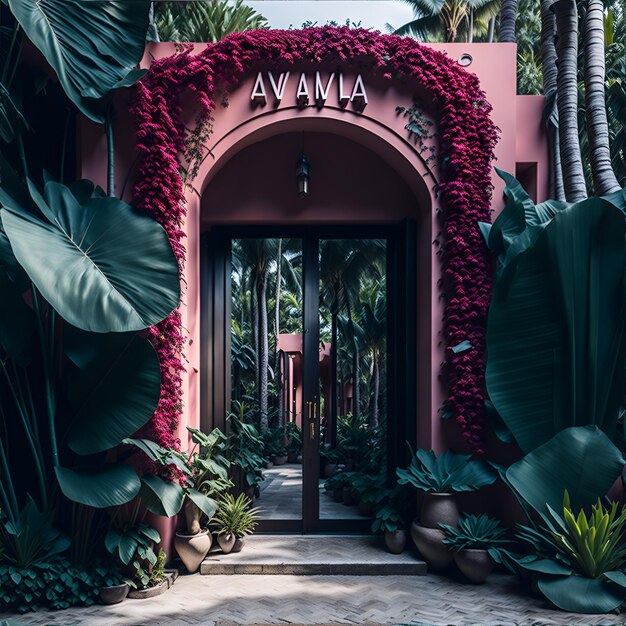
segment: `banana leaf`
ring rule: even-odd
[[[498,227],[503,234],[498,240],[497,220],[490,234],[496,242],[494,250],[504,254],[505,264],[495,286],[489,314],[487,335],[488,353],[486,380],[490,399],[522,449],[527,453],[546,442],[555,434],[569,426],[595,424],[612,437],[616,430],[626,371],[626,339],[623,332],[626,319],[626,293],[624,289],[626,221],[622,212],[607,200],[591,198],[556,212],[548,223],[529,225],[516,239],[517,227]],[[502,241],[509,241],[504,252]],[[515,209],[521,214],[523,207]]]
[[[574,576],[540,577],[538,581],[538,586],[544,596],[556,606],[563,610],[576,613],[591,614],[609,613],[613,611],[623,603],[625,599],[624,589],[609,582],[599,579],[594,579],[573,575]]]
[[[89,2],[82,0],[47,0],[41,3],[30,0],[8,0],[9,8],[30,40],[42,53],[55,72],[66,94],[83,113],[96,122],[104,122],[104,108],[99,100],[117,87],[131,85],[143,74],[134,68],[142,58],[145,45],[150,1],[146,0]]]

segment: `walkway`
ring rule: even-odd
[[[41,611],[35,614],[16,618],[16,622],[31,626],[187,626],[191,624],[206,626],[232,626],[236,624],[364,624],[465,625],[582,626],[623,624],[616,616],[590,616],[566,614],[549,608],[542,599],[531,596],[510,576],[491,575],[488,585],[475,586],[434,575],[422,576],[349,577],[345,576],[206,576],[196,575],[180,577],[171,590],[159,597],[146,600],[126,600],[121,604],[55,612]]]
[[[255,501],[255,506],[260,507],[260,519],[283,520],[302,519],[302,464],[287,464],[263,470],[264,480],[260,486],[261,497]],[[333,501],[330,494],[323,489],[324,480],[320,480],[320,519],[352,519],[359,518],[356,507],[348,506]]]

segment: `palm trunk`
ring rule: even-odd
[[[357,420],[360,413],[360,356],[358,344],[355,341],[353,359],[353,419]]]
[[[259,391],[260,430],[263,434],[268,428],[268,381],[269,359],[269,339],[267,311],[267,283],[266,276],[263,276],[260,283],[258,292],[259,302],[259,347],[260,351],[259,368],[259,380],[260,378]]]
[[[557,105],[559,117],[559,144],[566,201],[573,202],[579,201],[587,197],[587,192],[580,149],[578,127],[578,98],[577,75],[578,40],[578,15],[576,0],[557,0],[554,5],[556,18],[558,67],[557,78]]]
[[[494,16],[489,20],[488,29],[488,43],[493,43],[495,30],[495,16]]]
[[[606,195],[619,190],[620,186],[612,168],[609,141],[609,134],[605,96],[605,50],[604,27],[604,8],[602,0],[588,0],[584,24],[584,54],[585,62],[584,69],[586,118],[591,170],[595,195],[599,196]]]
[[[338,386],[337,381],[338,372],[337,363],[337,343],[338,339],[337,324],[337,312],[333,312],[331,315],[331,363],[330,416],[332,427],[332,441],[336,441],[337,423],[337,390]]]
[[[516,42],[515,24],[516,20],[518,0],[502,0],[500,15],[500,19],[499,42]]]
[[[474,19],[474,10],[470,8],[469,23],[468,33],[468,37],[467,39],[468,43],[473,43]]]
[[[260,364],[259,341],[259,311],[258,304],[257,283],[258,279],[255,275],[251,285],[251,308],[253,343],[255,358],[254,362],[255,368],[255,383],[257,387],[257,395],[260,388]]]
[[[378,352],[374,349],[373,356],[373,369],[372,378],[373,386],[370,415],[370,427],[377,428],[379,424],[379,403],[380,381],[379,359]]]
[[[558,114],[556,108],[557,78],[557,57],[555,45],[556,29],[555,15],[552,6],[555,0],[541,0],[541,49],[543,88],[543,92],[546,98],[546,122],[548,142],[550,157],[549,184],[549,196],[557,200],[565,200],[559,145],[558,120]]]
[[[277,258],[277,272],[276,276],[274,324],[275,330],[275,345],[274,368],[276,379],[279,399],[278,414],[278,421],[280,425],[284,425],[284,413],[283,392],[282,380],[280,375],[281,369],[281,355],[278,349],[278,339],[280,331],[280,308],[282,259],[282,239],[279,237],[279,242]]]

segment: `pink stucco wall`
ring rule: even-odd
[[[199,426],[200,396],[200,320],[199,269],[201,232],[215,224],[363,223],[393,222],[410,215],[419,223],[419,248],[415,282],[418,293],[419,327],[416,349],[420,365],[415,387],[419,391],[417,419],[420,445],[441,449],[445,444],[437,411],[444,397],[439,381],[439,367],[443,358],[439,337],[442,307],[436,287],[440,274],[434,241],[438,232],[432,179],[404,127],[405,121],[394,112],[397,105],[411,106],[414,88],[400,82],[390,87],[364,76],[369,102],[363,113],[337,106],[336,83],[324,107],[297,108],[294,101],[295,85],[288,86],[280,106],[251,107],[250,96],[256,72],[228,96],[228,106],[215,109],[214,131],[209,144],[210,151],[187,195],[187,257],[185,276],[188,287],[182,308],[183,322],[190,336],[184,400],[185,412],[177,434],[184,440],[186,425]],[[456,59],[467,53],[474,59],[466,69],[477,74],[493,108],[493,120],[502,132],[496,151],[498,167],[515,173],[516,163],[535,164],[538,200],[547,195],[547,151],[541,127],[542,97],[516,96],[515,64],[516,52],[514,44],[428,44]],[[127,92],[117,99],[118,121],[115,128],[117,169],[116,190],[119,195],[130,171],[124,197],[129,198],[134,158],[132,124],[125,112]],[[106,155],[103,129],[84,121],[79,135],[82,175],[104,185]],[[304,130],[305,149],[313,164],[311,196],[303,203],[293,192],[293,173]],[[163,57],[173,52],[173,44],[154,44],[145,59]],[[494,211],[502,207],[502,183],[494,174]],[[349,85],[355,77],[348,68],[343,71]],[[325,79],[330,69],[319,67]],[[297,82],[297,67],[291,79]]]

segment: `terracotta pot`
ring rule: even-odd
[[[456,528],[458,527],[459,511],[454,494],[448,493],[425,493],[420,514],[420,525],[426,528],[439,529],[438,522],[446,524]]]
[[[324,466],[323,475],[324,478],[329,478],[336,474],[338,470],[338,465],[335,463],[329,463]]]
[[[211,548],[212,542],[212,537],[209,529],[205,529],[195,535],[189,535],[177,532],[175,539],[175,548],[178,554],[186,568],[190,573],[195,573]]]
[[[220,533],[217,537],[218,543],[222,551],[226,554],[230,553],[232,551],[236,541],[236,537],[232,534]]]
[[[465,549],[454,554],[454,560],[461,571],[470,582],[477,584],[484,583],[487,577],[495,567],[495,563],[486,549]]]
[[[393,554],[399,554],[403,552],[405,548],[406,544],[406,535],[405,531],[400,529],[394,532],[385,531],[384,538],[385,544],[388,550]]]
[[[108,605],[120,603],[126,598],[129,592],[130,588],[127,583],[122,583],[124,584],[114,586],[104,587],[101,588],[99,594],[99,598],[102,603]]]
[[[441,570],[447,567],[453,561],[453,554],[443,542],[444,536],[443,530],[438,529],[426,528],[418,524],[414,521],[411,527],[411,535],[414,542],[420,553],[424,559],[433,570]]]
[[[343,504],[349,506],[353,506],[356,502],[352,490],[350,486],[344,486],[342,492],[342,496]]]
[[[372,517],[374,512],[374,504],[371,502],[367,502],[360,500],[358,504],[358,515],[364,517]]]
[[[284,456],[274,456],[273,461],[274,465],[278,466],[283,465],[287,462],[287,456],[282,455]]]
[[[296,463],[297,461],[298,453],[294,451],[289,451],[287,457],[287,462],[291,464]]]
[[[332,498],[334,502],[338,502],[338,503],[343,501],[343,488],[337,488],[332,491]]]
[[[245,544],[245,540],[246,539],[237,537],[231,550],[232,553],[237,553],[241,551]]]

